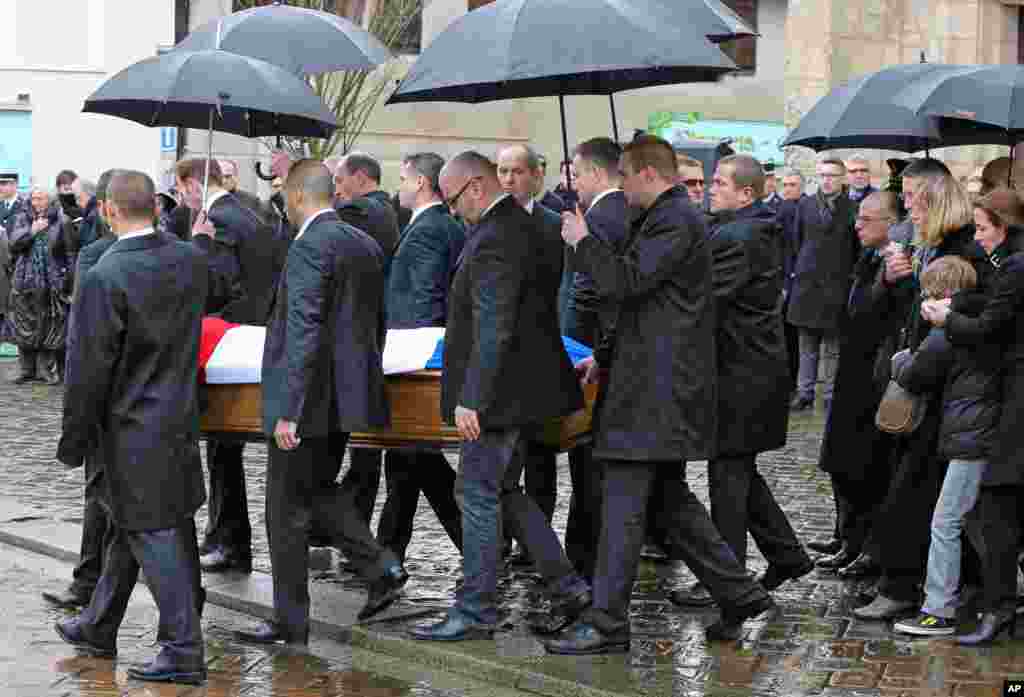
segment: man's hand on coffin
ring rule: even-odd
[[[278,448],[284,451],[289,451],[295,449],[302,440],[297,436],[297,423],[284,420],[285,419],[278,419],[274,431],[274,437]]]
[[[474,441],[478,439],[480,435],[480,429],[478,416],[476,411],[459,406],[456,406],[455,413],[455,420],[456,426],[461,436],[466,440]]]
[[[582,386],[599,382],[601,371],[599,365],[593,356],[589,356],[575,364],[576,374]]]
[[[198,235],[206,235],[212,238],[215,236],[215,229],[213,225],[209,220],[207,214],[204,212],[200,212],[193,226],[192,232],[193,236]]]
[[[564,241],[574,249],[581,240],[589,235],[589,229],[579,204],[574,211],[566,211],[562,213],[562,236]]]

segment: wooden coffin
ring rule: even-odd
[[[392,416],[391,428],[351,434],[350,443],[354,447],[436,449],[457,449],[461,439],[455,428],[442,422],[440,415],[440,371],[426,370],[387,377],[387,387]],[[201,385],[202,401],[205,407],[200,421],[203,434],[255,440],[262,440],[261,387],[257,384],[233,384],[229,385]],[[566,418],[552,420],[543,428],[542,440],[563,452],[589,440],[591,419],[597,390],[595,385],[588,385],[585,390],[585,408]]]

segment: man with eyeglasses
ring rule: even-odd
[[[849,196],[852,201],[859,203],[872,193],[878,190],[871,185],[870,178],[870,164],[868,158],[861,154],[856,154],[847,159],[846,164],[848,180]]]
[[[679,181],[686,189],[691,203],[699,209],[703,209],[705,194],[705,177],[703,164],[697,160],[681,153],[677,153],[677,162]]]
[[[850,275],[861,247],[853,230],[857,206],[849,197],[845,185],[847,174],[845,166],[841,160],[827,159],[818,163],[816,171],[820,186],[817,194],[799,202],[795,216],[794,231],[797,253],[787,319],[799,329],[800,358],[797,391],[790,406],[794,411],[813,409],[820,360],[822,367],[826,411],[831,403],[839,352],[838,331],[845,308],[850,287]]]
[[[898,196],[892,192],[873,192],[861,204],[856,223],[857,235],[864,249],[853,270],[854,279],[840,333],[840,357],[836,378],[833,408],[825,427],[819,467],[831,475],[836,509],[835,539],[840,547],[834,554],[818,559],[817,566],[848,578],[866,576],[878,570],[877,554],[871,541],[874,513],[884,499],[891,475],[890,455],[895,438],[878,430],[873,420],[887,384],[885,373],[877,368],[889,356],[881,347],[898,335],[904,320],[904,313],[877,302],[870,291],[884,268],[883,251],[890,242],[889,230],[898,217]]]

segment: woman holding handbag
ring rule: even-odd
[[[968,521],[968,533],[976,545],[981,544],[984,586],[981,622],[974,632],[957,636],[958,644],[973,645],[991,642],[1007,628],[1013,635],[1016,613],[1017,545],[1021,530],[1021,497],[1024,492],[1024,471],[1018,456],[1024,446],[1024,426],[1021,415],[1024,404],[1024,256],[1019,225],[1024,224],[1024,203],[1015,192],[1004,189],[991,192],[974,205],[978,241],[987,250],[996,275],[993,291],[981,315],[973,318],[953,311],[947,301],[928,301],[922,307],[922,316],[936,327],[944,327],[946,336],[953,345],[970,346],[1000,343],[1002,349],[1003,407],[994,445],[975,509]]]
[[[938,452],[939,429],[941,421],[941,394],[929,396],[922,423],[912,432],[901,436],[894,449],[894,470],[888,494],[880,509],[876,523],[881,529],[900,529],[902,534],[888,536],[880,540],[878,561],[882,570],[877,597],[868,605],[854,609],[854,615],[862,619],[888,620],[919,609],[931,537],[931,521],[948,462]],[[924,158],[911,163],[903,172],[904,190],[915,234],[912,256],[905,253],[891,254],[887,260],[885,272],[873,290],[881,305],[892,310],[906,308],[906,346],[915,351],[932,327],[921,318],[920,276],[930,263],[943,256],[954,255],[964,257],[973,267],[977,275],[979,292],[987,292],[994,269],[974,237],[971,203],[966,192],[943,163]]]

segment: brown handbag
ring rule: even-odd
[[[876,426],[883,432],[894,434],[908,434],[914,432],[920,425],[923,420],[927,405],[927,395],[921,395],[913,394],[904,389],[895,379],[891,379],[879,405],[876,417]]]
[[[876,413],[876,426],[883,432],[894,434],[908,434],[914,432],[920,425],[923,420],[928,400],[928,394],[913,394],[902,387],[896,379],[910,358],[909,350],[895,352],[891,360],[892,366],[891,377]],[[901,343],[905,344],[905,333]]]

